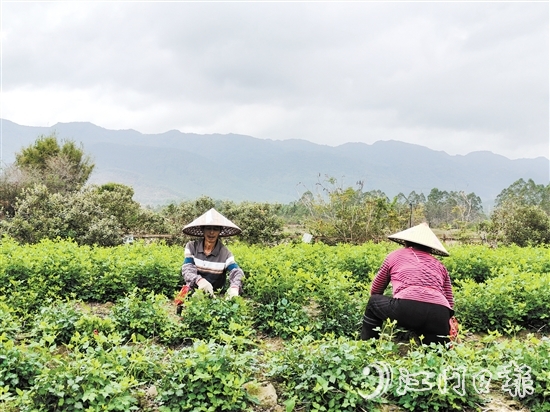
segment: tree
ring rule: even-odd
[[[546,213],[550,214],[550,184],[546,186],[542,184],[536,184],[531,178],[527,182],[522,179],[519,179],[507,188],[501,191],[501,192],[497,197],[495,203],[495,207],[498,208],[511,203],[523,205],[540,206]]]
[[[309,211],[309,215],[305,223],[312,234],[329,244],[344,243],[360,244],[369,240],[380,240],[394,228],[400,226],[400,218],[395,202],[390,202],[386,195],[380,191],[363,192],[363,182],[357,182],[357,188],[349,187],[345,188],[338,184],[335,178],[327,177],[324,183],[318,183],[318,187],[322,190],[315,195],[311,194],[302,197],[302,201]]]
[[[281,206],[277,204],[246,202],[238,204],[230,201],[216,202],[209,197],[203,196],[195,200],[182,202],[178,205],[172,204],[163,208],[160,213],[170,225],[170,232],[176,236],[178,244],[184,244],[192,238],[181,233],[183,227],[213,207],[241,228],[242,232],[236,239],[249,244],[275,244],[282,238],[283,220],[278,216]],[[226,239],[227,243],[232,240]]]
[[[481,198],[473,193],[467,194],[463,191],[449,193],[449,203],[452,204],[451,214],[458,226],[465,224],[472,223],[481,220],[484,216]]]
[[[301,200],[297,200],[281,206],[277,213],[287,224],[292,224],[296,225],[302,223],[307,215],[308,211],[304,204]],[[306,194],[302,195],[306,197]]]
[[[276,204],[249,202],[244,202],[237,204],[230,202],[223,202],[220,206],[220,212],[242,229],[242,233],[237,238],[241,241],[250,244],[275,245],[282,239],[283,221],[278,215],[282,205]]]
[[[44,238],[66,237],[67,231],[65,220],[63,215],[67,210],[66,198],[59,194],[51,194],[44,185],[37,185],[30,188],[23,189],[20,198],[15,202],[14,207],[15,212],[13,218],[6,220],[0,221],[0,226],[3,234],[7,234],[19,241],[23,243],[35,243]]]
[[[121,244],[126,233],[150,233],[153,229],[164,233],[163,219],[140,207],[138,203],[132,200],[133,188],[118,184],[108,184],[101,186],[91,186],[79,191],[65,194],[51,193],[45,185],[37,185],[23,190],[15,205],[14,217],[0,222],[0,230],[23,243],[35,243],[45,238],[72,238],[79,244],[110,246]]]
[[[506,243],[513,243],[521,246],[543,244],[550,244],[550,185],[537,184],[531,179],[527,180],[519,179],[499,194],[496,199],[495,208],[488,226],[488,235],[494,239]]]
[[[92,187],[90,195],[96,202],[106,216],[113,216],[117,221],[123,232],[130,233],[135,231],[140,212],[141,207],[139,203],[133,200],[134,191],[132,187],[116,183],[107,183],[107,184]]]
[[[489,227],[489,233],[492,238],[507,244],[515,244],[522,247],[531,245],[550,244],[550,217],[540,206],[534,205],[526,205],[507,202],[504,207],[502,206],[495,210],[491,217],[491,221]]]
[[[0,174],[0,218],[13,217],[15,210],[15,203],[25,189],[29,189],[35,185],[45,185],[49,193],[69,193],[80,189],[88,179],[94,167],[89,157],[84,154],[82,148],[78,148],[74,142],[66,141],[61,147],[55,135],[46,136],[40,135],[34,143],[17,153],[15,163],[2,170]]]
[[[482,219],[484,215],[481,198],[473,193],[467,194],[463,191],[454,191],[448,192],[433,188],[427,198],[425,206],[425,214],[430,226],[437,227],[444,225],[448,225],[455,228],[462,228],[466,225],[474,223]]]
[[[424,194],[418,194],[413,190],[407,197],[402,193],[398,194],[395,199],[396,205],[399,211],[399,215],[404,217],[408,215],[408,220],[401,223],[403,227],[406,222],[409,228],[427,220],[424,213],[426,201],[426,198]]]
[[[32,176],[28,173],[18,168],[14,165],[11,165],[1,170],[0,175],[0,219],[5,218],[13,217],[15,210],[15,205],[17,198],[25,188],[31,187],[34,183]]]
[[[68,140],[62,142],[62,146],[58,141],[56,135],[53,134],[48,136],[41,135],[37,139],[34,144],[28,147],[24,148],[16,154],[15,166],[23,170],[32,175],[37,182],[45,185],[52,193],[57,192],[66,193],[80,189],[87,181],[95,166],[92,162],[89,156],[85,154],[82,147],[79,148],[74,141]]]
[[[443,223],[449,221],[449,211],[447,207],[447,203],[449,198],[449,193],[445,191],[442,191],[436,188],[433,188],[427,197],[427,200],[425,206],[425,212],[426,218],[428,222],[431,227],[438,227]]]

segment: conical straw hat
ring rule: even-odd
[[[406,241],[422,245],[432,249],[430,253],[445,256],[449,256],[449,254],[437,237],[429,227],[427,223],[422,223],[412,227],[403,231],[388,236],[389,239],[401,244],[405,244]]]
[[[193,236],[204,236],[203,226],[220,226],[222,229],[220,233],[220,237],[232,236],[241,233],[241,229],[213,208],[212,208],[192,222],[186,225],[183,229],[183,233]]]

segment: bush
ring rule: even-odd
[[[22,326],[20,322],[16,316],[15,311],[8,305],[4,302],[0,301],[0,336],[13,341],[21,330]]]
[[[507,244],[515,244],[522,247],[532,245],[550,244],[550,217],[547,212],[537,205],[518,205],[507,202],[495,211],[491,217],[491,235]]]
[[[471,279],[478,283],[484,282],[490,278],[498,275],[504,270],[513,270],[517,272],[546,273],[550,273],[550,249],[545,247],[520,247],[516,245],[502,246],[494,249],[484,245],[465,245],[461,246],[454,246],[451,250],[450,256],[441,259],[449,272],[451,279],[455,282],[459,280]]]
[[[21,402],[23,406],[22,410],[41,411],[54,411],[96,410],[125,411],[137,410],[138,399],[132,392],[133,388],[137,386],[138,382],[134,376],[125,374],[124,369],[117,360],[108,352],[101,352],[92,357],[79,357],[57,358],[35,378],[34,384],[30,391],[25,393]]]
[[[518,273],[509,269],[500,275],[479,284],[471,280],[460,281],[460,288],[455,295],[456,299],[455,310],[461,323],[472,331],[478,331],[497,330],[509,333],[514,333],[524,328],[536,329],[549,325],[550,316],[547,311],[550,306],[550,274]]]
[[[237,349],[247,349],[253,346],[255,333],[252,327],[252,321],[248,302],[239,297],[227,300],[222,296],[213,298],[198,291],[185,301],[181,314],[181,325],[185,330],[184,334],[186,338],[210,341],[235,345]]]
[[[17,315],[24,321],[31,319],[46,302],[56,300],[60,297],[75,298],[80,295],[85,298],[87,288],[90,283],[90,249],[86,247],[80,247],[72,241],[60,241],[44,240],[35,245],[19,245],[9,238],[4,237],[0,243],[0,293],[6,297],[6,301],[15,309]]]
[[[157,339],[161,342],[169,344],[177,342],[181,340],[181,327],[177,320],[169,316],[170,314],[170,303],[164,295],[158,295],[153,292],[147,294],[147,290],[140,290],[136,288],[127,296],[119,300],[112,309],[112,316],[117,325],[117,329],[124,338],[142,341],[149,339]]]
[[[6,340],[0,339],[0,388],[6,387],[9,393],[16,394],[16,389],[23,390],[28,390],[34,385],[35,379],[41,372],[45,364],[49,362],[51,358],[50,352],[41,345],[36,343],[31,344],[27,346],[17,346],[13,340]]]
[[[142,242],[110,248],[81,246],[70,240],[44,240],[34,245],[20,245],[5,236],[0,243],[0,293],[23,320],[33,316],[46,300],[61,297],[86,301],[113,302],[129,293],[136,287],[145,288],[156,293],[172,296],[181,280],[180,272],[183,253],[182,249],[159,244],[146,245]]]
[[[482,369],[482,359],[475,359],[474,353],[464,353],[460,346],[454,351],[447,351],[444,346],[411,346],[405,357],[400,347],[382,339],[375,345],[369,342],[348,340],[344,338],[317,341],[307,338],[301,341],[297,341],[278,352],[273,354],[269,362],[270,368],[267,374],[277,380],[288,405],[293,405],[294,410],[317,411],[340,411],[379,410],[383,404],[390,403],[395,404],[406,410],[415,411],[451,410],[458,411],[474,409],[481,400],[471,380],[465,381],[460,390],[441,390],[438,386],[437,377],[446,377],[454,385],[456,377],[450,371]]]
[[[315,318],[318,328],[320,334],[330,333],[337,337],[344,336],[350,338],[359,338],[362,324],[362,316],[368,301],[369,293],[369,285],[358,283],[346,272],[340,272],[334,271],[320,279],[314,298],[318,308],[318,312]]]
[[[378,382],[374,379],[366,378],[362,372],[365,367],[376,360],[379,356],[375,349],[362,341],[349,341],[343,338],[330,341],[316,341],[306,338],[305,340],[297,341],[280,352],[274,353],[269,361],[270,368],[267,373],[271,377],[277,381],[288,404],[292,404],[295,410],[341,412],[345,411],[370,410],[376,409],[377,401],[367,401],[359,393],[373,393]]]
[[[220,207],[220,212],[242,229],[242,233],[238,237],[239,241],[247,244],[276,245],[283,237],[282,233],[283,229],[283,220],[276,215],[282,207],[278,204],[246,202],[235,204],[232,202],[224,202]]]
[[[68,344],[75,331],[75,324],[83,314],[77,308],[77,302],[56,302],[41,308],[39,312],[35,317],[31,331],[35,339],[42,340],[49,344]]]
[[[548,339],[539,337],[548,331],[550,300],[549,248],[511,246],[494,249],[478,246],[453,247],[444,261],[454,274],[457,316],[467,331],[492,331],[486,336],[463,334],[465,343],[454,343],[452,351],[436,345],[429,347],[397,339],[385,330],[378,341],[364,342],[356,340],[372,274],[392,244],[330,247],[322,244],[282,245],[271,248],[234,244],[235,257],[246,271],[243,296],[230,300],[206,297],[199,291],[187,299],[180,320],[167,294],[150,290],[155,287],[175,292],[174,278],[179,278],[182,249],[159,244],[149,245],[139,243],[111,248],[83,247],[67,241],[44,241],[35,245],[20,245],[5,237],[0,244],[0,392],[0,409],[11,412],[89,410],[197,411],[216,410],[258,410],[253,398],[241,386],[247,381],[254,387],[262,380],[271,379],[288,411],[373,410],[388,403],[409,411],[472,410],[490,396],[500,390],[507,392],[505,366],[515,366],[515,374],[529,369],[533,382],[532,393],[518,400],[534,411],[548,411],[550,379]],[[63,293],[89,301],[97,297],[117,299],[101,317],[85,303]],[[490,395],[473,388],[473,374],[479,371],[491,374]],[[391,382],[377,395],[379,371],[393,375]],[[415,385],[431,382],[424,390],[406,389]],[[523,333],[527,329],[536,329],[538,338]],[[474,281],[477,273],[484,283]],[[367,399],[360,394],[374,394]]]
[[[237,353],[229,346],[221,346],[214,343],[206,343],[198,340],[193,346],[173,353],[167,363],[162,377],[157,385],[162,406],[158,408],[160,412],[201,411],[251,411],[251,399],[242,386],[252,379],[255,368],[255,361],[256,353],[252,352],[242,353]]]

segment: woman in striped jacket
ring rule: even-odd
[[[242,290],[243,272],[236,262],[232,254],[226,246],[221,242],[220,238],[239,234],[242,230],[228,219],[212,208],[195,220],[184,227],[183,232],[188,235],[200,237],[196,240],[189,241],[185,247],[185,254],[182,269],[182,275],[185,282],[184,296],[189,290],[200,289],[213,296],[215,291],[222,291],[226,289],[227,278],[229,278],[229,286],[226,293],[229,298],[239,296]]]
[[[363,317],[361,339],[366,340],[379,337],[379,329],[386,319],[395,320],[398,326],[412,331],[421,337],[424,344],[449,342],[449,320],[454,313],[454,300],[450,278],[446,268],[433,254],[448,256],[448,252],[425,222],[388,237],[389,239],[404,245],[405,247],[392,252],[387,256],[373,281],[371,288],[371,295]],[[383,294],[390,282],[392,287],[392,297]]]

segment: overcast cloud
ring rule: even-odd
[[[457,155],[485,149],[511,158],[549,156],[549,2],[395,2],[282,3],[250,2],[2,2],[2,118],[30,126],[51,126],[58,122],[87,121],[109,129],[134,129],[144,133],[161,133],[172,129],[197,133],[234,133],[279,140],[295,138],[333,146],[349,142],[371,143],[391,139],[418,144]]]

